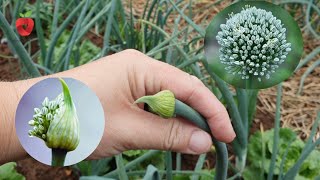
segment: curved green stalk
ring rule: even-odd
[[[205,119],[196,111],[184,103],[176,99],[175,102],[175,114],[188,120],[196,125],[203,130],[209,133],[212,137],[212,141],[216,149],[216,154],[217,152],[216,159],[216,167],[215,172],[216,170],[215,179],[217,180],[226,179],[227,175],[228,163],[228,154],[226,146],[226,144],[218,141],[212,136],[211,131]]]
[[[220,142],[215,139],[212,134],[209,126],[203,116],[189,106],[179,100],[175,99],[174,95],[171,91],[167,90],[163,90],[156,94],[151,96],[144,96],[136,100],[135,103],[146,103],[148,106],[148,110],[153,113],[158,115],[164,118],[171,118],[176,116],[180,116],[194,124],[211,135],[213,143],[216,149],[216,172],[215,179],[219,180],[226,179],[227,175],[228,165],[228,154],[227,149],[225,143]]]
[[[64,166],[65,158],[66,158],[67,150],[62,149],[52,148],[52,156],[51,165],[54,166]]]

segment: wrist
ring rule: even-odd
[[[0,95],[0,101],[1,99],[0,108],[1,115],[0,118],[0,140],[1,144],[0,149],[0,164],[5,162],[10,161],[21,159],[27,156],[27,154],[22,147],[19,141],[16,133],[15,124],[15,116],[17,105],[18,107],[19,100],[23,94],[16,88],[15,83],[9,82],[1,82],[0,89],[1,94]]]

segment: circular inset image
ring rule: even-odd
[[[263,1],[239,1],[229,6],[221,11],[215,16],[206,30],[204,43],[206,60],[208,64],[208,70],[214,73],[226,82],[236,87],[246,89],[262,89],[271,87],[289,78],[293,73],[299,63],[303,50],[303,38],[299,26],[289,12],[277,5]]]
[[[67,166],[78,163],[88,157],[97,147],[103,135],[105,122],[104,113],[102,106],[98,98],[92,90],[80,81],[70,78],[47,78],[35,84],[24,94],[19,103],[17,109],[15,119],[16,132],[21,144],[28,154],[38,161],[48,165],[57,166]]]

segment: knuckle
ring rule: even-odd
[[[230,123],[229,117],[226,110],[225,109],[221,109],[221,110],[216,111],[213,117],[214,121],[214,124],[212,124],[213,130],[214,132],[218,132],[214,134],[217,139],[223,139],[224,137],[224,133],[217,133],[228,129],[230,127],[229,124]]]
[[[190,75],[190,77],[192,81],[195,88],[202,87],[204,86],[203,82],[198,78],[195,76],[194,75]]]
[[[187,101],[191,100],[194,96],[195,95],[197,90],[199,90],[199,88],[202,88],[204,86],[201,80],[199,79],[195,76],[189,74],[189,77],[192,84],[191,88],[190,88],[188,93],[189,95],[186,100]]]
[[[123,51],[126,55],[127,54],[134,56],[140,56],[145,55],[143,53],[135,49],[127,49]]]
[[[183,138],[181,134],[182,134],[183,130],[182,129],[182,125],[180,121],[172,120],[170,120],[168,124],[168,128],[165,129],[167,129],[165,137],[163,143],[163,149],[168,150],[178,149],[176,148],[179,147],[182,142],[182,138]]]

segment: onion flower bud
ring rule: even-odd
[[[135,103],[146,103],[148,106],[148,110],[153,113],[158,115],[161,117],[166,118],[170,118],[174,116],[175,106],[175,99],[174,95],[171,91],[167,90],[165,90],[151,96],[144,96],[136,100]]]
[[[66,83],[61,79],[60,79],[63,89],[63,98],[59,98],[60,106],[56,110],[54,114],[47,133],[47,141],[46,143],[49,148],[55,148],[64,149],[68,151],[74,151],[78,145],[80,140],[79,125],[78,117],[76,111],[76,109],[71,97],[69,89]],[[55,103],[50,105],[55,106]]]
[[[47,147],[52,149],[53,153],[52,155],[53,161],[53,165],[63,165],[65,156],[68,151],[72,151],[76,149],[80,141],[79,122],[75,107],[68,87],[64,80],[60,78],[60,81],[62,86],[63,92],[57,96],[54,100],[51,101],[46,97],[42,103],[42,108],[35,108],[34,111],[33,119],[27,123],[34,128],[28,132],[30,137],[37,137],[41,139],[46,143]],[[56,156],[61,157],[60,159]]]

